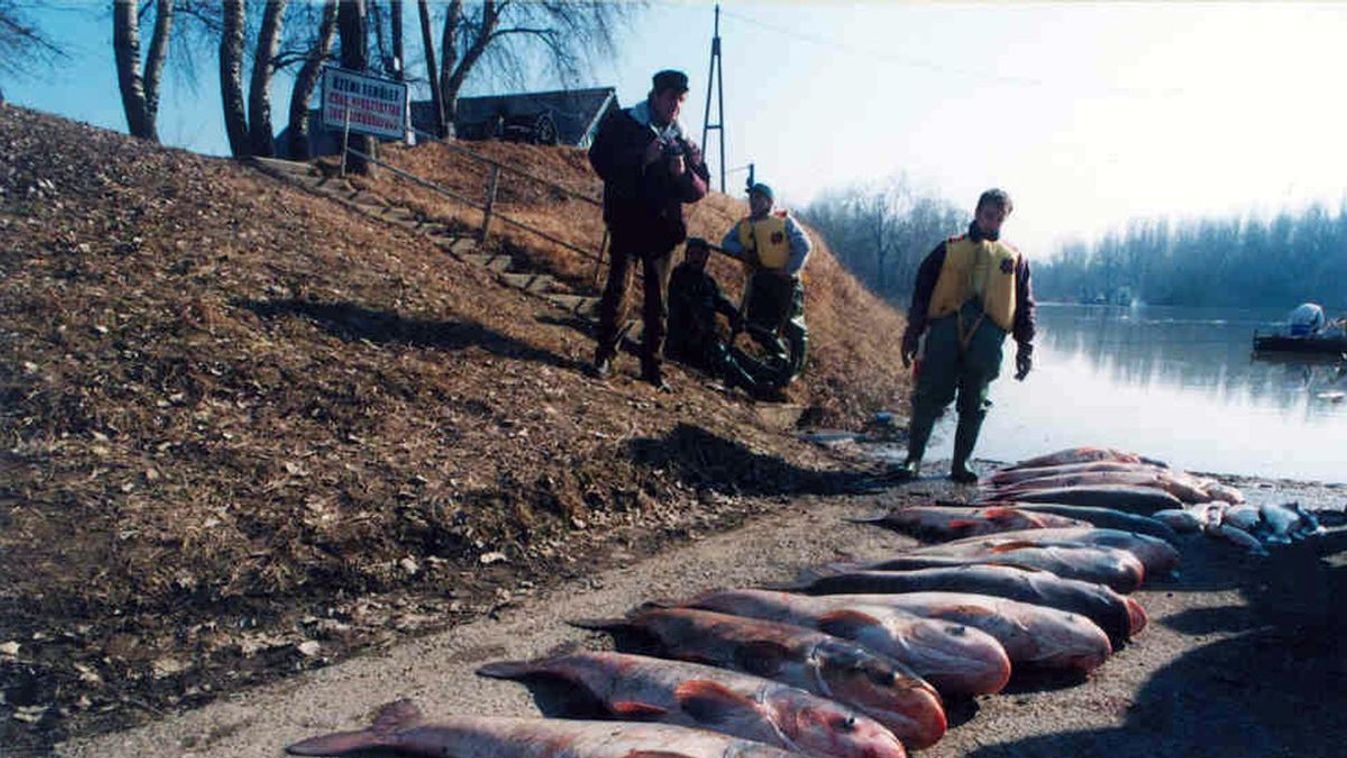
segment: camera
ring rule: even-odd
[[[676,139],[664,144],[662,150],[662,156],[666,161],[673,158],[685,156],[685,150],[682,143]]]

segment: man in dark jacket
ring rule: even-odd
[[[928,255],[919,269],[901,349],[903,364],[908,367],[921,350],[914,390],[906,461],[893,473],[900,481],[916,477],[935,421],[956,395],[958,416],[950,478],[959,483],[975,483],[979,477],[967,466],[987,411],[989,384],[999,376],[1004,338],[1010,333],[1017,343],[1015,379],[1023,380],[1031,370],[1035,318],[1028,260],[1014,247],[1000,240],[1000,229],[1014,206],[1005,191],[991,188],[980,196],[968,234],[949,238]]]
[[[704,371],[722,380],[730,387],[739,387],[756,396],[769,390],[769,370],[726,344],[717,326],[717,314],[724,315],[732,329],[737,331],[743,324],[739,309],[721,290],[716,281],[705,269],[710,250],[705,240],[695,238],[687,240],[684,261],[673,270],[668,289],[668,338],[664,351],[668,357]]]
[[[624,321],[633,260],[639,260],[642,268],[643,298],[642,378],[663,392],[669,389],[662,376],[660,358],[667,314],[665,298],[673,248],[688,236],[681,205],[698,201],[707,193],[709,174],[697,145],[687,136],[677,118],[689,86],[684,73],[668,70],[654,74],[652,90],[645,101],[631,108],[614,111],[604,120],[589,151],[590,162],[604,183],[604,219],[610,232],[610,263],[607,281],[598,309],[599,320],[594,370],[600,378],[608,377],[616,354],[620,323]]]

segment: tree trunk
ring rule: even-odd
[[[249,97],[249,129],[252,155],[271,157],[275,154],[269,87],[272,79],[274,57],[278,53],[287,0],[267,0],[258,39],[251,75]]]
[[[152,126],[157,122],[157,112],[159,101],[159,87],[167,56],[168,45],[173,18],[174,4],[173,0],[158,0],[156,7],[156,22],[145,65],[145,76],[144,87],[147,117]]]
[[[306,160],[310,158],[309,141],[310,116],[309,105],[324,61],[330,52],[336,28],[337,12],[337,0],[326,0],[318,34],[313,47],[296,77],[290,103],[289,122],[289,156],[293,159]]]
[[[441,40],[442,51],[439,80],[440,86],[439,98],[440,104],[442,133],[445,138],[453,139],[456,135],[455,119],[456,115],[457,93],[449,89],[457,57],[457,38],[462,19],[462,0],[452,0],[448,7]]]
[[[244,0],[224,0],[222,8],[223,24],[219,54],[220,80],[225,125],[232,155],[236,158],[248,157],[249,151],[248,127],[242,81],[242,67],[245,27],[245,11]]]
[[[150,118],[144,83],[140,70],[139,25],[136,0],[114,0],[113,13],[114,35],[114,51],[120,91],[130,134],[134,136],[155,142],[159,142],[154,119]]]
[[[368,51],[366,35],[366,6],[364,0],[341,0],[338,15],[338,27],[341,44],[341,66],[347,70],[363,73],[368,69]],[[371,155],[375,141],[369,135],[352,133],[350,137],[350,147],[366,155]],[[371,165],[361,155],[349,154],[345,156],[347,168],[353,173],[362,174],[372,174]]]
[[[427,0],[418,0],[418,8],[420,19],[423,46],[425,50],[426,65],[432,100],[432,115],[434,122],[430,130],[438,137],[444,137],[444,115],[439,80],[439,74],[435,60],[435,50]]]
[[[395,78],[399,81],[405,81],[405,63],[403,37],[403,0],[390,0],[390,34],[392,39],[393,53],[395,64]]]
[[[486,0],[482,5],[480,26],[476,31],[476,35],[458,63],[453,68],[453,72],[441,83],[444,91],[443,102],[447,127],[452,135],[456,118],[458,94],[467,75],[481,56],[492,39],[500,18],[500,10],[493,0]],[[462,5],[456,0],[452,5]],[[449,30],[446,24],[446,37]]]

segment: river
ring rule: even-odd
[[[1277,329],[1287,310],[1246,310],[1139,306],[1134,308],[1044,304],[1040,308],[1034,370],[1025,382],[1014,382],[1014,344],[1008,340],[1002,376],[992,385],[992,406],[974,457],[998,460],[1015,460],[1070,446],[1103,445],[1144,453],[1188,470],[1342,483],[1347,480],[1347,373],[1337,363],[1252,359],[1252,333]],[[927,459],[949,458],[955,417],[952,408],[938,425]]]

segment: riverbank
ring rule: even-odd
[[[1016,680],[1006,692],[951,706],[952,730],[923,756],[1189,756],[1340,756],[1347,725],[1339,716],[1347,701],[1340,684],[1347,668],[1347,528],[1336,524],[1324,538],[1275,550],[1269,559],[1254,559],[1227,544],[1196,535],[1182,541],[1183,567],[1178,577],[1150,582],[1136,596],[1151,617],[1147,630],[1079,685],[1059,687]],[[143,728],[61,745],[58,753],[73,757],[173,752],[197,756],[277,756],[285,744],[320,732],[361,726],[377,706],[400,697],[415,698],[428,714],[537,714],[531,695],[520,685],[474,677],[474,668],[494,659],[531,657],[562,646],[604,647],[607,638],[567,627],[567,618],[619,615],[645,599],[681,597],[703,589],[787,580],[803,567],[839,557],[876,558],[913,543],[908,538],[844,520],[902,504],[968,494],[941,479],[931,478],[873,494],[755,498],[755,514],[723,534],[690,532],[687,541],[641,561],[618,540],[607,547],[607,568],[503,605],[468,623],[346,662],[231,695],[200,709],[165,715]],[[1313,507],[1341,509],[1347,493],[1341,487],[1241,478],[1237,480],[1253,501],[1295,499]]]

